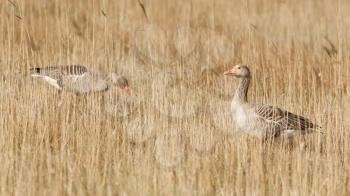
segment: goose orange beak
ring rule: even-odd
[[[235,75],[235,69],[233,68],[229,70],[224,72],[224,75]]]
[[[127,86],[125,86],[123,90],[129,95],[130,95],[131,97],[132,93],[129,87]]]

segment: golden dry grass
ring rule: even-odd
[[[350,78],[350,4],[347,0],[329,1],[323,0],[217,1],[203,0],[181,1],[145,0],[93,1],[45,0],[7,1],[0,2],[0,77],[1,82],[0,123],[0,195],[259,195],[350,195]],[[265,144],[251,137],[237,133],[229,114],[230,97],[237,81],[223,76],[222,72],[231,66],[239,63],[249,64],[254,74],[249,100],[278,105],[293,112],[310,117],[322,126],[325,134],[313,134],[296,138],[292,146],[279,142]],[[65,64],[90,64],[105,70],[113,70],[129,78],[134,94],[133,98],[125,97],[121,91],[83,97],[68,93],[60,93],[43,82],[31,79],[28,72],[30,67]],[[144,5],[148,18],[143,13],[139,3]],[[128,102],[124,106],[119,101]]]

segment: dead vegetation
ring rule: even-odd
[[[274,0],[264,1],[210,1],[206,0],[180,1],[147,0],[123,1],[58,1],[34,0],[20,1],[10,0],[0,5],[1,48],[0,53],[0,110],[1,114],[0,123],[0,193],[6,195],[151,195],[350,195],[350,127],[349,112],[350,44],[349,19],[350,4],[347,0],[331,1]],[[296,138],[293,146],[278,142],[271,144],[264,144],[253,138],[238,133],[230,118],[229,106],[235,80],[222,76],[222,71],[237,63],[249,64],[253,74],[252,86],[249,96],[252,101],[268,103],[280,106],[290,111],[310,117],[323,127],[325,135],[313,134]],[[44,83],[30,78],[27,71],[36,65],[61,65],[65,64],[83,64],[94,65],[104,70],[115,71],[127,77],[134,92],[133,98],[124,97],[118,93],[81,97],[66,93],[59,93]],[[127,104],[117,103],[124,100]]]

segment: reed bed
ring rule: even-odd
[[[350,2],[345,0],[329,1],[324,0],[214,1],[207,0],[175,1],[149,0],[87,1],[3,0],[0,6],[0,81],[0,131],[0,195],[350,195],[350,189],[350,22]],[[296,137],[290,145],[283,141],[265,143],[239,132],[235,127],[230,115],[230,100],[237,81],[232,78],[223,76],[223,71],[238,63],[248,64],[252,71],[253,80],[249,95],[250,101],[273,104],[310,118],[323,127],[324,134],[312,134]],[[67,64],[85,64],[107,71],[114,71],[127,77],[134,94],[131,98],[117,90],[88,96],[77,96],[73,93],[59,92],[42,81],[32,79],[29,75],[29,69],[36,66],[61,65]]]

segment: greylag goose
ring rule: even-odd
[[[30,69],[32,77],[38,77],[42,78],[51,85],[60,90],[72,91],[78,94],[84,94],[94,92],[99,92],[108,90],[110,86],[116,85],[121,88],[127,93],[131,96],[131,90],[129,89],[128,80],[124,77],[118,75],[114,73],[110,73],[106,75],[97,70],[94,70],[84,65],[68,65],[66,66],[59,66],[41,67],[43,68],[38,67]]]
[[[223,74],[230,76],[234,76],[240,79],[239,85],[236,90],[231,103],[231,111],[237,127],[248,133],[264,139],[276,137],[281,135],[285,135],[289,138],[292,136],[294,131],[298,130],[302,133],[305,133],[319,127],[306,118],[281,109],[277,107],[263,104],[250,104],[247,100],[247,95],[251,77],[249,68],[245,65],[237,65]]]

